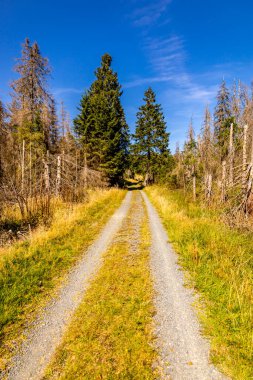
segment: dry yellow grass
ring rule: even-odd
[[[1,340],[0,351],[0,369],[5,367],[7,359],[12,353],[20,338],[23,324],[33,317],[38,309],[58,287],[69,269],[96,237],[105,223],[120,204],[125,194],[122,190],[111,189],[102,191],[97,190],[89,194],[89,201],[84,204],[75,206],[71,209],[59,208],[49,229],[41,228],[36,231],[29,240],[20,242],[5,250],[1,250],[0,269],[0,336]]]

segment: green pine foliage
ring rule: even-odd
[[[156,96],[154,92],[151,88],[149,88],[144,94],[144,104],[139,109],[137,114],[136,129],[133,139],[132,151],[133,159],[133,165],[135,166],[135,170],[155,181],[163,180],[169,172],[172,164],[172,158],[168,147],[169,143],[169,134],[166,130],[166,124],[161,106],[161,105],[156,102]]]
[[[220,151],[221,160],[225,159],[228,154],[228,147],[230,128],[231,123],[235,124],[234,125],[234,131],[236,126],[235,119],[232,115],[230,93],[226,86],[225,80],[223,80],[220,87],[217,97],[217,104],[215,109],[214,120],[214,135],[215,141]]]
[[[126,123],[124,112],[120,100],[122,93],[117,74],[111,68],[112,59],[109,54],[105,54],[102,58],[101,66],[95,71],[96,79],[92,84],[90,88],[84,95],[81,100],[78,116],[74,119],[74,129],[84,149],[86,156],[88,166],[94,169],[102,171],[107,177],[111,185],[120,184],[127,164],[128,148],[128,127]]]
[[[13,90],[12,97],[12,102],[10,106],[10,124],[12,129],[15,133],[16,137],[19,142],[24,140],[29,143],[33,144],[37,150],[44,152],[53,149],[52,144],[56,143],[57,136],[56,125],[56,116],[54,100],[47,90],[47,80],[50,70],[48,60],[42,56],[38,45],[35,41],[32,45],[27,37],[23,45],[21,58],[19,58],[15,70],[19,75],[19,78],[13,82],[11,86]]]

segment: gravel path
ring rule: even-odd
[[[156,295],[155,298],[155,305],[157,312],[155,319],[155,333],[157,337],[157,344],[160,356],[160,360],[159,364],[162,368],[161,379],[190,380],[212,380],[225,379],[225,377],[216,370],[214,366],[209,363],[209,346],[207,340],[201,336],[199,323],[192,305],[194,298],[193,292],[184,287],[184,280],[183,275],[177,263],[177,256],[171,247],[168,243],[168,237],[166,232],[157,213],[148,199],[145,193],[142,194],[147,206],[152,236],[151,261],[151,268],[154,281]]]
[[[128,192],[127,196],[120,207],[114,214],[106,225],[98,238],[92,245],[73,269],[70,274],[66,283],[62,288],[58,296],[50,302],[42,314],[34,323],[32,327],[26,333],[27,338],[22,346],[19,354],[13,358],[12,365],[7,378],[10,380],[38,380],[43,376],[43,372],[48,364],[74,312],[82,300],[91,279],[101,266],[102,262],[102,254],[106,249],[120,228],[129,208],[132,193]]]

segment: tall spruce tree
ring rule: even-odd
[[[47,90],[47,78],[50,72],[48,60],[41,55],[40,50],[37,43],[31,44],[28,37],[23,44],[22,55],[17,64],[14,70],[21,76],[11,84],[13,90],[12,97],[12,102],[10,108],[10,117],[12,129],[16,131],[19,141],[26,140],[36,145],[39,149],[46,150],[50,149],[50,141],[51,129],[55,129],[55,117],[54,106],[54,102]]]
[[[214,118],[214,135],[215,141],[219,149],[220,153],[221,160],[224,160],[228,153],[229,140],[230,128],[231,123],[235,123],[235,119],[232,115],[231,107],[230,94],[227,88],[225,80],[223,80],[220,87],[217,97],[217,104],[215,109]]]
[[[122,93],[117,74],[111,68],[112,59],[109,54],[105,54],[102,58],[101,66],[95,71],[96,79],[92,84],[89,90],[84,95],[80,103],[79,114],[74,121],[74,128],[82,143],[87,157],[88,166],[101,171],[106,175],[111,185],[119,184],[122,180],[127,161],[128,151],[128,127],[126,123],[124,112],[120,99]]]
[[[81,145],[85,156],[85,160],[90,168],[97,169],[99,165],[99,159],[98,161],[99,153],[99,148],[96,142],[95,135],[95,131],[93,127],[93,122],[94,118],[93,118],[91,106],[90,97],[91,96],[90,91],[86,91],[83,96],[80,102],[80,107],[78,108],[79,112],[78,116],[74,120],[74,130]]]
[[[154,92],[150,87],[144,94],[144,105],[141,106],[137,114],[136,129],[133,139],[132,153],[138,161],[139,170],[152,181],[156,178],[159,180],[163,178],[170,169],[171,155],[168,147],[169,143],[169,134],[166,130],[166,124],[162,110],[161,105],[156,102],[156,97]]]

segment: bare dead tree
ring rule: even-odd
[[[58,155],[57,158],[57,166],[56,183],[56,196],[59,196],[60,195],[61,185],[61,155]]]
[[[226,161],[224,161],[226,160],[222,161],[222,171],[221,188],[221,202],[225,202],[226,200]]]
[[[242,190],[244,194],[247,187],[247,168],[248,170],[247,163],[247,148],[248,130],[248,125],[245,125],[243,131],[243,144],[242,163],[242,171],[243,169],[242,178]]]
[[[229,148],[229,186],[232,187],[233,187],[233,183],[234,175],[233,171],[234,163],[234,152],[233,133],[233,123],[231,123],[230,127],[230,131]]]

